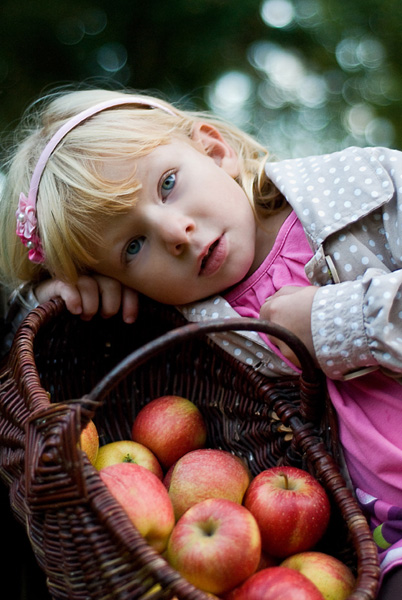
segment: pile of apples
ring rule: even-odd
[[[132,425],[132,439],[111,442],[100,447],[97,429],[92,420],[81,434],[81,448],[85,451],[111,493],[122,506],[137,529],[149,544],[157,551],[188,581],[213,597],[231,600],[345,600],[354,589],[355,579],[350,569],[335,557],[313,549],[326,531],[330,516],[330,504],[325,491],[316,479],[303,470],[289,466],[268,468],[253,478],[245,462],[228,451],[205,447],[207,434],[205,422],[199,410],[190,400],[176,396],[164,396],[153,400],[141,409]]]

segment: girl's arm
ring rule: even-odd
[[[402,152],[380,148],[363,150],[369,157],[369,163],[361,152],[356,157],[363,162],[358,171],[370,173],[370,178],[364,182],[367,202],[382,194],[380,212],[378,200],[374,201],[373,212],[362,211],[368,216],[367,229],[364,222],[365,216],[360,218],[362,238],[358,230],[356,235],[361,244],[359,252],[363,251],[357,277],[353,272],[353,280],[348,280],[348,274],[345,270],[340,277],[343,282],[301,290],[293,290],[293,298],[286,297],[283,290],[274,295],[263,308],[265,316],[290,329],[303,340],[325,374],[332,379],[342,379],[346,376],[355,374],[366,368],[380,368],[400,378],[402,373],[402,161]],[[330,249],[336,248],[336,239]],[[359,203],[355,215],[359,214]],[[365,271],[363,265],[368,264]]]

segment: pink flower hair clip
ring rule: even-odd
[[[160,109],[174,116],[177,114],[161,103],[134,95],[128,95],[125,97],[118,97],[105,101],[79,113],[66,122],[54,135],[47,144],[39,158],[33,173],[30,185],[28,196],[21,193],[19,199],[18,208],[16,212],[17,225],[16,233],[24,245],[29,249],[28,257],[31,262],[41,264],[45,262],[45,255],[39,235],[37,217],[36,207],[39,185],[45,168],[50,157],[58,145],[69,132],[77,126],[92,116],[102,111],[110,108],[129,104],[146,106],[152,108]]]
[[[18,208],[16,212],[17,224],[16,234],[21,240],[24,245],[29,249],[28,258],[35,263],[43,263],[45,258],[40,238],[37,233],[37,222],[35,206],[35,202],[29,199],[21,192],[19,199]]]

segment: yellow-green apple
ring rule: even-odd
[[[312,551],[306,551],[290,556],[283,561],[280,565],[294,569],[300,572],[312,581],[321,592],[325,600],[346,600],[352,592],[355,586],[355,578],[348,566],[336,558],[325,553]]]
[[[252,480],[245,495],[243,503],[251,511],[260,527],[263,550],[272,556],[283,558],[295,553],[311,549],[322,537],[327,527],[330,516],[330,505],[328,497],[324,489],[314,477],[305,471],[294,467],[274,467],[263,471]]]
[[[324,600],[322,594],[312,582],[298,571],[281,566],[265,568],[252,575],[242,584],[223,596],[223,600],[277,600],[281,599],[286,600]]]
[[[206,425],[201,413],[197,406],[188,399],[172,395],[168,395],[154,399],[142,408],[137,415],[132,426],[132,439],[148,447],[157,457],[162,466],[167,469],[182,456],[189,451],[204,447],[206,440]]]
[[[93,465],[95,464],[97,458],[99,446],[99,437],[97,429],[94,422],[91,419],[86,426],[82,431],[80,435],[80,446],[82,450],[86,452],[88,458]]]
[[[107,466],[123,462],[138,464],[148,469],[155,474],[161,481],[163,477],[163,471],[161,466],[155,455],[145,446],[131,440],[118,440],[120,441],[111,442],[99,448],[98,455],[94,466],[99,470]]]
[[[241,504],[246,490],[250,482],[250,473],[244,462],[239,458],[224,450],[204,448],[187,453],[178,460],[171,471],[167,476],[169,482],[167,487],[174,509],[176,521],[188,509],[195,504],[209,498],[221,498],[233,501]]]
[[[194,504],[177,522],[169,539],[167,551],[167,560],[182,576],[195,586],[207,592],[220,595],[238,585],[255,572],[260,559],[261,543],[259,528],[253,516],[243,505],[225,499],[213,498]]]
[[[175,523],[173,508],[166,489],[161,480],[145,467],[132,463],[121,462],[104,468],[99,471],[100,477],[111,493],[121,505],[139,532],[156,551],[163,552],[166,548],[168,540]]]

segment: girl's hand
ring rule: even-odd
[[[98,311],[105,318],[115,315],[121,308],[124,322],[129,323],[134,322],[138,314],[138,295],[134,290],[122,286],[118,281],[111,278],[99,275],[81,276],[78,280],[76,285],[68,284],[58,279],[49,279],[39,284],[35,290],[35,295],[39,302],[42,303],[54,297],[60,297],[65,301],[67,309],[73,314],[80,315],[83,320],[90,320]]]
[[[312,337],[311,326],[311,312],[314,296],[317,290],[315,286],[300,287],[294,286],[285,286],[267,299],[261,308],[260,313],[260,317],[271,321],[276,324],[284,327],[293,333],[304,343],[312,357],[315,359],[315,354]],[[297,365],[299,364],[294,354],[285,343],[272,336],[271,340],[279,349],[283,355]]]

